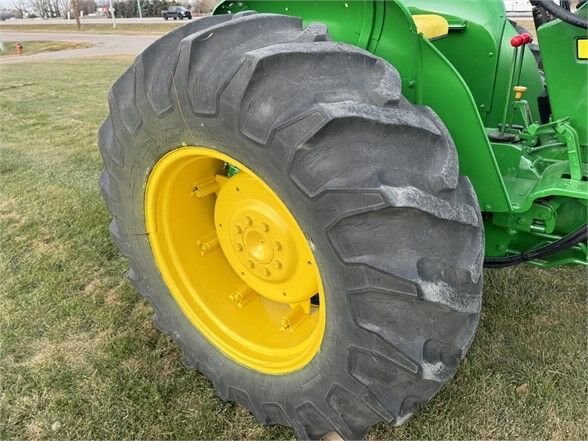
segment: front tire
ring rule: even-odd
[[[221,399],[239,402],[250,409],[261,423],[292,426],[299,437],[316,439],[331,431],[349,439],[359,439],[377,422],[404,423],[452,377],[474,338],[481,307],[483,244],[482,218],[471,184],[459,175],[455,147],[441,120],[428,108],[415,106],[402,97],[400,76],[390,64],[356,47],[328,41],[325,25],[315,24],[302,28],[300,19],[268,14],[243,13],[203,18],[169,33],[146,50],[112,88],[109,97],[110,113],[100,130],[99,143],[105,166],[101,181],[102,192],[112,216],[111,235],[132,266],[128,276],[139,292],[153,304],[156,325],[182,346],[185,364],[209,377]],[[313,249],[324,286],[326,325],[319,352],[307,364],[275,376],[237,363],[216,347],[186,317],[157,266],[145,222],[145,186],[154,167],[165,156],[185,146],[204,146],[239,161],[265,181],[291,211]]]

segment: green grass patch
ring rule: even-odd
[[[124,33],[135,34],[133,33],[150,34],[164,34],[186,23],[190,22],[190,20],[181,20],[164,21],[163,18],[161,23],[118,23],[115,29],[112,24],[83,22],[81,26],[81,31],[77,30],[75,23],[67,24],[0,24],[0,32],[24,32],[28,33],[35,32],[72,32],[116,34]]]
[[[199,373],[183,368],[178,347],[153,327],[150,306],[135,293],[126,280],[127,263],[111,242],[108,232],[109,217],[97,188],[101,162],[96,143],[96,133],[107,112],[107,89],[131,62],[129,56],[0,66],[0,269],[0,439],[288,439],[294,436],[288,428],[259,426],[244,407],[219,401],[210,383]],[[588,439],[587,384],[586,271],[577,267],[546,270],[525,266],[514,269],[487,271],[482,322],[478,336],[458,376],[406,426],[397,429],[382,424],[372,430],[369,439]]]
[[[23,45],[23,55],[29,55],[44,52],[52,52],[64,50],[79,49],[87,48],[92,46],[92,44],[84,42],[54,41],[25,41],[20,43]],[[16,41],[9,41],[4,42],[5,50],[0,52],[0,56],[16,55]]]

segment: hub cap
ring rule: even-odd
[[[280,303],[290,304],[306,302],[318,292],[316,269],[312,264],[312,253],[304,236],[293,234],[299,228],[283,204],[277,204],[275,200],[277,196],[258,179],[243,173],[239,173],[228,181],[219,192],[215,208],[215,216],[219,240],[226,257],[231,265],[248,285],[265,298]]]
[[[325,326],[325,305],[319,271],[309,243],[290,211],[270,187],[243,164],[217,151],[201,147],[183,147],[170,152],[158,161],[148,179],[146,190],[146,226],[155,261],[172,295],[188,319],[216,347],[238,363],[263,373],[282,374],[303,368],[319,350]]]

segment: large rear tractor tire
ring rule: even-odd
[[[455,147],[445,127],[430,108],[411,105],[401,94],[400,76],[390,64],[354,46],[330,42],[325,25],[313,24],[303,29],[299,19],[271,14],[244,13],[203,18],[169,33],[144,51],[113,86],[109,96],[110,113],[100,130],[99,143],[105,166],[100,185],[112,217],[111,234],[130,264],[129,279],[154,308],[156,325],[182,346],[187,366],[198,370],[211,380],[220,398],[246,405],[261,423],[291,426],[300,438],[318,438],[331,431],[347,439],[360,439],[379,421],[402,425],[452,377],[474,338],[481,307],[483,240],[482,218],[471,184],[459,174]]]

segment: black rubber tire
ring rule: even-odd
[[[166,20],[168,20],[168,16],[167,15],[163,15],[164,20],[168,21]]]
[[[467,178],[459,176],[455,146],[439,118],[429,108],[414,106],[401,96],[400,76],[390,64],[356,47],[328,41],[326,26],[315,23],[303,30],[300,19],[270,14],[243,13],[202,18],[171,32],[146,49],[114,85],[109,95],[110,113],[98,135],[105,168],[100,181],[103,194],[113,218],[111,232],[115,242],[130,261],[130,281],[153,304],[156,325],[182,347],[186,366],[199,370],[212,381],[220,398],[235,401],[249,408],[260,423],[292,426],[301,439],[315,439],[334,430],[346,439],[361,439],[371,426],[381,421],[402,424],[452,377],[470,345],[480,318],[484,240],[482,218],[474,192]],[[161,156],[182,145],[201,145],[215,148],[241,161],[267,182],[289,207],[314,247],[325,289],[327,324],[320,352],[301,371],[281,376],[265,375],[238,365],[209,344],[179,311],[155,265],[144,224],[144,187],[151,168]]]

